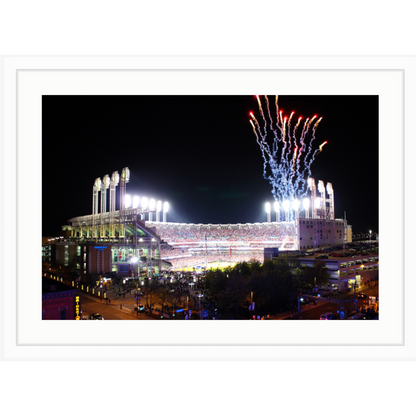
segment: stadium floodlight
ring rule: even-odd
[[[168,202],[164,202],[163,207],[163,221],[165,224],[166,220],[167,213],[169,209],[169,204]]]
[[[321,197],[320,199],[319,197],[315,199],[315,207],[319,209],[321,205]]]
[[[147,208],[148,204],[148,198],[146,197],[142,197],[141,204],[142,208],[145,209]]]
[[[140,198],[138,196],[134,196],[133,199],[133,208],[137,208],[139,206]]]
[[[326,187],[328,195],[329,193],[330,195],[333,191],[332,183],[330,183],[328,182]]]
[[[149,210],[152,212],[149,212],[149,221],[152,221],[153,219],[153,212],[151,211],[155,211],[156,207],[156,201],[154,199],[150,199],[149,202]]]
[[[131,205],[131,196],[127,194],[125,196],[125,208],[129,208]]]
[[[295,201],[294,199],[292,206],[294,210],[298,211],[300,206],[300,201],[296,199]]]
[[[275,201],[274,204],[274,208],[276,215],[276,222],[279,222],[280,220],[280,205],[278,201]]]
[[[271,206],[269,202],[266,202],[265,207],[265,208],[267,215],[267,222],[271,222]]]
[[[270,212],[270,203],[268,202],[266,202],[265,207],[266,213],[269,214]]]
[[[289,200],[285,200],[282,204],[283,207],[286,212],[289,212],[290,206],[290,202]]]
[[[165,202],[163,205],[163,222],[166,222],[166,214],[169,210],[169,202]]]
[[[156,210],[157,211],[156,214],[156,221],[159,222],[160,218],[160,213],[162,209],[162,201],[158,200],[160,201],[157,201]]]

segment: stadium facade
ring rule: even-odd
[[[105,175],[103,179],[98,178],[94,181],[92,214],[71,219],[62,228],[61,237],[45,238],[42,245],[43,265],[66,267],[77,271],[78,275],[149,276],[158,275],[164,270],[203,267],[216,261],[233,262],[256,260],[262,262],[264,258],[264,249],[274,247],[282,251],[301,250],[313,250],[345,243],[351,239],[351,228],[347,224],[345,219],[334,219],[334,195],[331,183],[327,183],[326,192],[322,180],[316,188],[313,178],[309,178],[310,202],[301,209],[297,206],[293,221],[284,221],[290,217],[287,208],[280,210],[280,205],[276,204],[276,221],[272,222],[269,215],[267,222],[239,224],[204,224],[170,223],[165,220],[169,205],[144,198],[130,197],[126,192],[126,185],[129,181],[130,173],[128,168],[123,168],[121,176],[115,171],[111,177]],[[119,210],[116,210],[116,186],[119,186]],[[109,209],[107,212],[107,196],[109,188]],[[159,222],[159,216],[163,210],[163,220]],[[155,213],[156,221],[152,220]]]

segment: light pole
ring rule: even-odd
[[[196,295],[198,296],[199,300],[199,306],[200,316],[200,320],[202,320],[202,316],[201,303],[201,298],[205,295],[201,294]]]
[[[371,240],[372,234],[372,230],[369,231],[370,235],[370,251],[371,249]]]
[[[138,258],[135,256],[131,258],[130,262],[132,266],[133,278],[133,282],[135,279],[135,270],[134,272],[135,265],[138,261]]]

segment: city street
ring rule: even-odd
[[[271,318],[282,320],[290,319],[298,320],[296,319],[307,320],[319,320],[321,314],[328,312],[333,313],[339,320],[339,311],[344,310],[345,312],[345,318],[352,314],[357,307],[360,309],[364,306],[366,309],[368,306],[368,296],[373,296],[378,297],[378,285],[370,288],[363,288],[357,291],[355,297],[358,301],[354,302],[354,293],[346,294],[340,296],[340,299],[327,299],[323,298],[318,300],[318,304],[309,306],[308,304],[302,306],[302,310],[298,313],[297,311],[283,313]],[[367,298],[363,299],[357,297],[358,293],[362,293],[367,295]]]
[[[87,295],[82,292],[79,292],[81,303],[81,310],[84,315],[84,317],[94,313],[98,313],[106,320],[148,320],[153,318],[147,316],[143,313],[136,315],[131,313],[132,309],[122,308],[120,311],[119,303],[111,305],[107,305],[105,298],[101,302],[99,298],[94,299],[92,296]]]
[[[270,319],[277,320],[293,319],[294,320],[319,320],[322,313],[332,312],[339,320],[340,311],[344,310],[346,319],[357,309],[368,308],[368,297],[373,296],[378,297],[378,285],[370,288],[362,288],[355,293],[344,294],[338,299],[317,298],[317,305],[311,304],[307,304],[301,305],[300,313],[296,310],[285,312],[271,317]],[[107,299],[102,299],[79,292],[81,300],[81,311],[88,317],[90,314],[97,313],[101,314],[105,320],[138,320],[160,319],[160,317],[142,313],[137,314],[132,311],[137,303],[132,293],[118,297],[115,292],[107,292],[109,303],[107,306]],[[368,296],[365,298],[357,298],[359,292]],[[141,303],[146,303],[145,298],[141,299]],[[155,306],[162,307],[156,303]],[[354,303],[354,295],[356,300]]]

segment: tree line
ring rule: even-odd
[[[301,267],[297,259],[290,259],[280,258],[276,260],[265,260],[263,264],[256,261],[238,263],[234,266],[222,270],[218,269],[207,271],[204,288],[206,298],[219,309],[225,311],[234,311],[237,319],[242,311],[247,311],[252,300],[255,304],[255,313],[260,315],[275,314],[290,309],[297,301],[296,293],[312,291],[314,285],[321,287],[328,285],[329,281],[329,274],[325,266],[325,262],[321,260],[317,261],[314,267]]]

